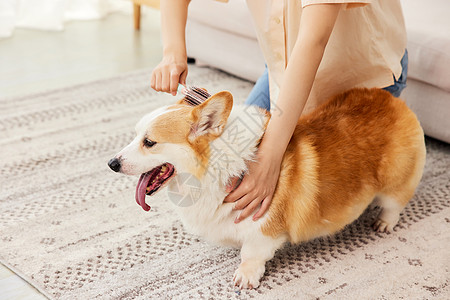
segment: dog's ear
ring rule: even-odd
[[[193,123],[190,135],[190,139],[191,141],[198,137],[203,136],[217,137],[221,135],[225,126],[233,105],[233,98],[230,92],[226,91],[222,91],[212,96],[207,100],[193,109],[192,114]]]

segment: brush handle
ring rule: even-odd
[[[187,91],[186,93],[186,87],[180,83],[178,85],[177,92],[182,94],[185,95],[186,95]]]

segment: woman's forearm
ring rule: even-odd
[[[283,82],[280,88],[280,92],[277,104],[277,112],[273,114],[265,133],[261,148],[266,149],[269,147],[273,157],[277,159],[281,162],[282,157],[291,138],[299,118],[305,106],[310,93],[317,69],[320,63],[324,49],[318,45],[310,45],[304,44],[293,52],[288,66],[284,74]]]
[[[190,0],[163,0],[160,5],[161,15],[161,23],[163,46],[163,54],[178,55],[186,56],[185,34],[185,30],[187,17],[188,7]]]
[[[275,113],[272,117],[270,121],[260,148],[265,152],[269,150],[273,160],[277,160],[280,163],[301,114],[307,101],[319,66],[327,43],[340,9],[340,5],[313,5],[305,8],[302,17],[299,34],[281,83],[279,97],[277,103],[277,110],[281,113]],[[318,23],[318,18],[324,21]]]

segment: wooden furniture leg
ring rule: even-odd
[[[141,10],[141,5],[139,4],[133,3],[133,7],[134,23],[134,29],[136,30],[140,30],[140,26]]]

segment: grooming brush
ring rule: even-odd
[[[192,86],[184,86],[180,84],[178,86],[178,92],[183,93],[181,94],[185,95],[185,100],[189,105],[196,106],[202,103],[210,97],[212,96],[205,90],[204,89]]]

